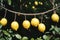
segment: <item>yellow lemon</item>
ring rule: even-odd
[[[43,3],[41,2],[38,3],[41,5],[43,5]]]
[[[41,23],[40,23],[38,27],[38,29],[40,32],[44,32],[46,29],[46,28],[45,24]]]
[[[11,28],[16,31],[17,31],[19,27],[19,23],[17,21],[13,21],[11,24]]]
[[[38,1],[35,1],[34,4],[37,5],[38,5]]]
[[[31,25],[37,27],[39,24],[39,19],[35,18],[34,17],[31,21]]]
[[[54,15],[53,13],[51,17],[52,21],[57,22],[59,22],[59,18],[58,14],[54,13]]]
[[[35,6],[32,6],[32,9],[35,9]]]
[[[3,26],[5,26],[7,23],[7,19],[6,18],[2,18],[0,22],[2,25]]]
[[[29,29],[30,27],[30,22],[28,20],[24,20],[23,22],[23,26],[25,29]]]

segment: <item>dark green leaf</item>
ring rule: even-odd
[[[28,40],[28,37],[23,37],[22,40]]]
[[[36,40],[43,40],[41,38],[37,38]]]
[[[34,38],[31,38],[31,40],[34,40]]]
[[[8,4],[11,5],[11,0],[8,0]]]
[[[47,36],[48,35],[43,35],[43,39],[46,40],[50,40],[50,36],[49,35]]]
[[[17,39],[21,39],[21,35],[17,34],[15,34],[15,35]]]
[[[55,38],[55,40],[60,40],[60,38]]]
[[[3,32],[6,36],[10,37],[10,35],[7,31],[3,30]]]
[[[55,31],[53,31],[52,32],[55,36]]]
[[[0,23],[0,28],[1,30],[2,26]]]
[[[6,37],[5,35],[5,39],[8,40],[12,40],[12,37]]]
[[[11,38],[7,38],[10,40],[12,40],[12,37],[9,37]]]
[[[6,40],[4,38],[0,38],[0,40]]]
[[[6,30],[10,33],[12,33],[14,32],[10,29],[8,29]]]
[[[45,32],[45,34],[49,34],[51,32]]]
[[[59,31],[58,27],[55,27],[55,31],[58,32],[59,32]]]
[[[54,26],[52,24],[50,30],[49,28],[50,31],[54,29]]]

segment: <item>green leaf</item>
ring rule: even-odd
[[[55,40],[60,40],[60,38],[55,38]]]
[[[50,30],[49,28],[50,31],[54,29],[54,26],[52,24]]]
[[[49,34],[51,32],[45,32],[45,34]]]
[[[55,31],[53,31],[52,32],[55,36]]]
[[[11,5],[11,0],[8,0],[8,4]]]
[[[4,38],[0,38],[0,40],[6,40]]]
[[[28,37],[23,37],[22,40],[28,40]]]
[[[0,23],[0,28],[1,30],[2,26]]]
[[[12,33],[14,32],[10,29],[8,29],[6,30],[10,33]]]
[[[34,38],[31,38],[31,40],[34,40]]]
[[[43,39],[46,40],[50,40],[50,36],[44,35],[43,34]]]
[[[17,34],[15,34],[15,35],[17,39],[21,39],[21,35]]]
[[[58,28],[56,27],[54,28],[56,32],[59,32]]]
[[[7,38],[10,40],[12,40],[12,37],[9,37],[11,38]]]
[[[3,37],[7,40],[12,40],[12,37],[9,37],[5,36]]]
[[[43,40],[41,38],[37,38],[36,40]]]
[[[10,37],[11,36],[7,31],[3,30],[3,32],[6,36]]]

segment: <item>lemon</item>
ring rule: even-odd
[[[38,1],[35,1],[34,4],[37,5],[38,5]]]
[[[43,3],[41,2],[38,3],[41,5],[43,5]]]
[[[51,17],[52,21],[57,22],[59,22],[59,18],[58,14],[54,13],[54,15],[53,13]]]
[[[2,18],[0,22],[2,25],[3,26],[5,26],[7,23],[7,19],[6,18]]]
[[[32,9],[35,9],[35,6],[32,6]]]
[[[46,29],[46,28],[45,24],[41,23],[40,23],[38,27],[38,30],[43,33]]]
[[[11,28],[16,31],[17,31],[19,27],[19,23],[17,21],[13,21],[11,24]]]
[[[23,26],[25,29],[29,29],[30,27],[30,22],[28,20],[24,20],[23,22]]]
[[[39,20],[37,18],[33,18],[31,21],[31,25],[37,27],[39,24]]]

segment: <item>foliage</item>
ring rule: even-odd
[[[48,32],[44,32],[46,33],[42,36],[36,39],[32,38],[30,39],[33,40],[44,40],[42,39],[47,40],[60,40],[60,37],[55,36],[58,35],[60,36],[60,28],[56,27],[58,26],[51,25],[51,27]],[[14,32],[10,29],[4,30],[2,29],[2,25],[0,23],[0,32],[1,36],[0,34],[0,40],[13,40],[14,37],[16,37],[16,39],[21,40],[28,40],[29,38],[25,36],[23,38],[20,34],[16,33],[18,34],[12,33]],[[51,34],[50,35],[50,33],[51,33]]]

